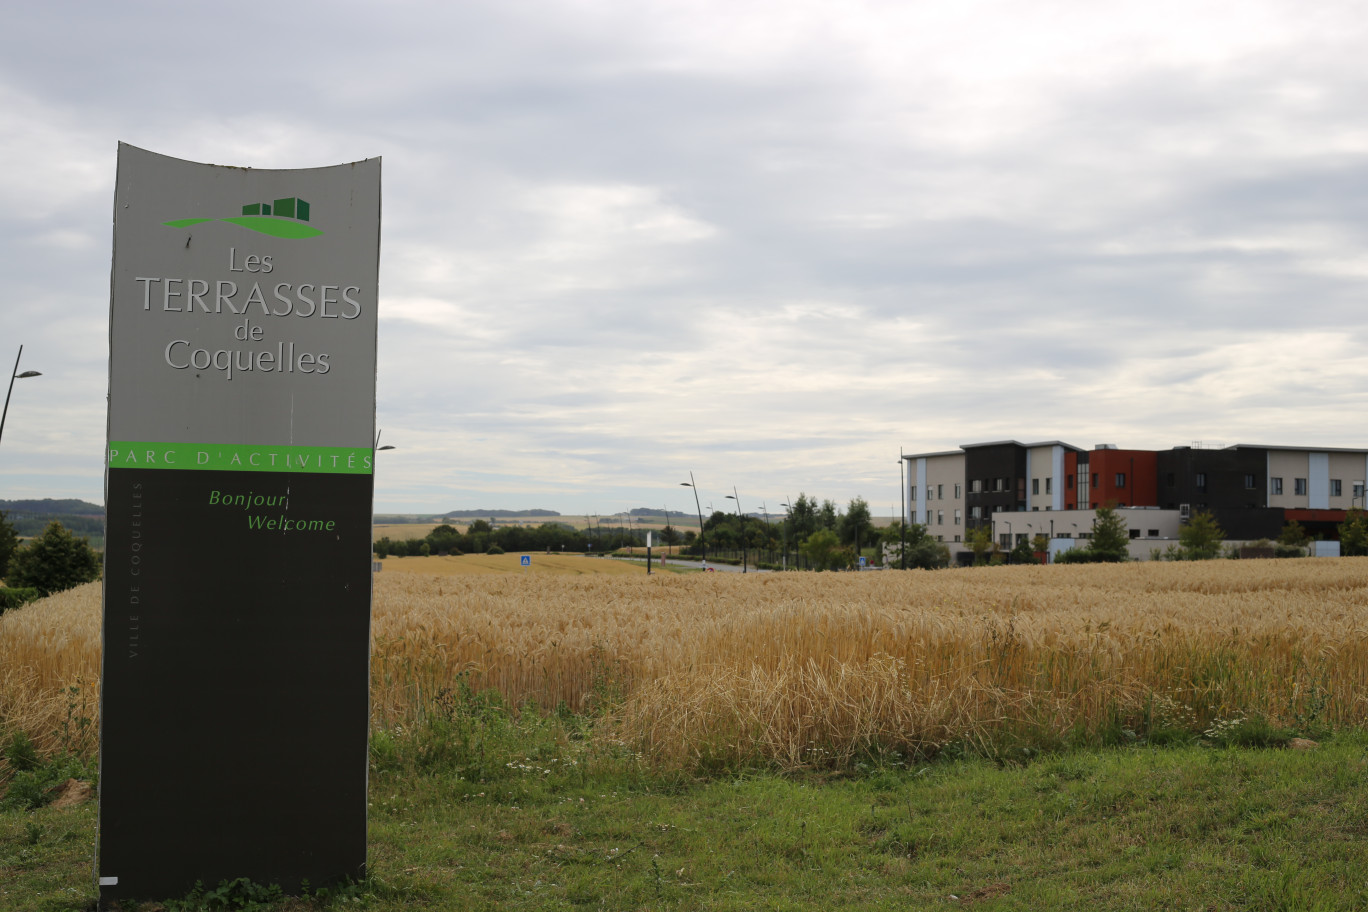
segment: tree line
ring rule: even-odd
[[[495,527],[485,519],[477,519],[463,532],[448,524],[439,525],[425,536],[403,539],[381,538],[374,543],[374,552],[378,557],[543,551],[559,551],[608,553],[618,549],[645,545],[645,531],[631,528],[593,527],[581,531],[564,523],[550,522],[533,527],[515,525]]]
[[[87,538],[75,536],[59,522],[52,522],[37,536],[22,544],[14,523],[10,522],[6,513],[0,510],[0,568],[5,584],[0,590],[0,612],[39,598],[99,579],[102,567],[100,555],[91,547]]]

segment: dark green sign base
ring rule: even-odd
[[[108,473],[101,761],[101,821],[97,872],[102,900],[183,897],[199,880],[208,888],[239,877],[297,892],[305,878],[315,887],[365,874],[372,476],[361,475],[111,468]]]

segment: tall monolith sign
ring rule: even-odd
[[[262,170],[191,163],[120,144],[115,201],[110,333],[98,876],[102,899],[172,897],[239,877],[292,890],[365,874],[371,528],[380,200],[380,160],[301,170]]]

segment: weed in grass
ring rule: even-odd
[[[1219,719],[1203,732],[1203,736],[1209,744],[1220,747],[1242,747],[1251,748],[1284,747],[1292,740],[1292,733],[1286,730],[1273,727],[1263,716],[1255,714],[1245,715],[1241,714],[1229,719]]]
[[[15,731],[11,736],[5,750],[5,757],[11,769],[17,772],[27,772],[38,768],[41,764],[41,760],[32,741],[24,731]]]
[[[72,756],[59,756],[45,762],[40,760],[34,766],[25,758],[25,766],[13,776],[0,802],[0,810],[32,810],[48,804],[53,798],[53,789],[68,779],[88,780],[92,778],[92,773],[81,758]]]
[[[256,883],[244,876],[235,879],[222,881],[212,889],[206,890],[201,882],[197,882],[194,888],[183,898],[166,900],[163,904],[167,912],[218,912],[222,910],[240,910],[244,912],[257,912],[271,909],[274,904],[283,899],[284,893],[278,885],[264,885]]]

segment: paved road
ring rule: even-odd
[[[667,565],[697,569],[701,569],[702,564],[698,561],[693,561],[675,557],[671,557],[667,562]],[[734,565],[709,562],[708,567],[718,572],[728,572],[741,573],[743,568],[739,565]],[[748,565],[748,573],[768,573],[773,571],[765,570],[758,570],[754,565]],[[632,558],[633,562],[644,563],[644,559]],[[653,567],[658,564],[659,558],[653,558]]]

